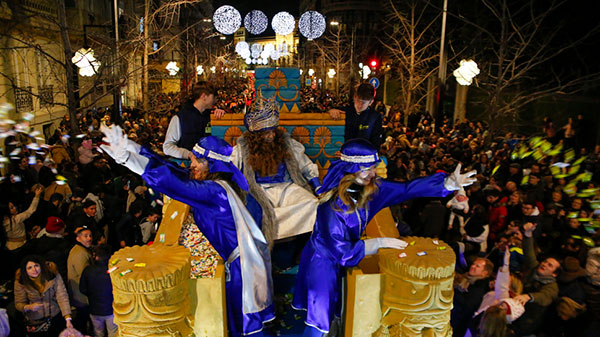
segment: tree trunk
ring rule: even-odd
[[[143,79],[142,88],[143,105],[144,115],[147,120],[148,119],[149,105],[149,72],[148,65],[149,33],[150,26],[148,23],[150,7],[149,0],[145,0],[144,25],[144,48],[142,64],[142,75]]]
[[[67,89],[68,111],[70,117],[71,129],[72,135],[77,134],[80,132],[76,116],[78,107],[78,103],[75,94],[76,86],[74,76],[74,65],[71,61],[73,54],[71,47],[68,30],[66,19],[65,0],[60,0],[58,3],[58,19],[60,27],[61,38],[63,43],[65,59],[66,81]]]

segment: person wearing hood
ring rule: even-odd
[[[271,269],[271,258],[265,237],[241,200],[242,191],[248,191],[248,182],[241,172],[233,165],[231,157],[232,147],[225,141],[213,136],[201,138],[192,148],[191,164],[189,169],[182,168],[133,142],[129,141],[118,125],[110,128],[103,125],[100,130],[106,135],[104,139],[107,144],[100,147],[118,163],[125,166],[143,178],[150,188],[190,206],[193,213],[195,224],[225,261],[226,277],[225,286],[227,319],[230,336],[235,336],[261,334],[263,323],[274,319],[273,291]]]
[[[559,288],[556,279],[561,272],[561,263],[555,258],[549,257],[539,263],[535,255],[533,234],[536,228],[536,224],[529,222],[523,225],[524,235],[523,243],[524,261],[523,294],[516,296],[514,299],[525,306],[525,313],[512,324],[512,328],[520,335],[525,335],[536,334],[542,326],[544,315],[547,309],[558,297]]]
[[[321,336],[335,330],[331,325],[335,315],[340,316],[341,292],[341,279],[344,268],[355,267],[365,256],[376,254],[380,248],[403,248],[408,243],[394,238],[385,238],[361,239],[367,224],[381,209],[416,197],[443,197],[473,182],[474,171],[464,174],[460,173],[461,165],[450,175],[441,173],[404,183],[377,179],[376,167],[380,160],[376,149],[365,139],[354,139],[346,142],[341,148],[340,159],[332,163],[321,187],[316,190],[320,197],[314,229],[309,241],[302,252],[292,307],[298,310],[307,310],[306,326],[303,336]]]

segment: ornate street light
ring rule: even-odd
[[[170,77],[171,76],[175,76],[178,72],[180,69],[177,65],[176,61],[171,61],[167,64],[166,68],[169,72]]]
[[[71,61],[79,68],[79,73],[81,76],[90,77],[97,73],[98,70],[101,65],[100,61],[96,60],[94,56],[94,51],[90,48],[86,49],[82,48],[76,52]]]
[[[460,67],[456,69],[453,73],[455,77],[457,82],[461,85],[467,86],[472,84],[473,78],[478,75],[480,71],[476,63],[472,60],[460,60]]]

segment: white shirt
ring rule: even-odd
[[[169,124],[163,145],[163,150],[164,154],[175,158],[184,159],[188,159],[191,152],[184,148],[178,147],[177,144],[181,137],[180,123],[177,115],[172,117],[172,118]]]

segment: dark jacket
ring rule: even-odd
[[[464,336],[468,327],[469,323],[477,309],[478,309],[484,296],[489,290],[489,278],[484,278],[476,281],[468,287],[468,292],[462,292],[456,289],[455,289],[454,293],[453,308],[451,312],[451,320],[450,322],[453,329],[453,336]]]
[[[82,274],[79,286],[81,293],[85,294],[88,298],[90,313],[93,315],[105,316],[113,314],[113,307],[112,309],[113,300],[112,285],[110,276],[107,272],[108,268],[108,260],[103,262],[96,262],[96,264],[86,267]]]
[[[513,322],[512,327],[518,335],[527,335],[534,334],[540,330],[547,309],[558,297],[558,285],[556,280],[550,280],[545,282],[541,282],[535,279],[536,271],[539,264],[535,255],[533,242],[533,238],[525,236],[523,240],[524,264],[523,293],[530,295],[532,299],[525,306],[525,312],[520,318]]]
[[[179,119],[180,127],[180,134],[181,136],[177,144],[177,146],[185,149],[192,150],[193,146],[197,143],[199,139],[206,136],[206,127],[210,120],[210,111],[206,110],[201,113],[199,110],[194,107],[192,101],[185,103],[180,111],[177,115]]]
[[[124,216],[122,217],[116,225],[116,234],[118,243],[125,241],[126,246],[138,245],[142,244],[142,237],[141,230],[139,224],[142,219],[140,218],[136,218],[130,211]]]
[[[383,141],[382,138],[383,133],[382,120],[382,116],[371,107],[370,107],[358,115],[353,105],[342,109],[345,113],[345,128],[344,137],[345,141],[356,138],[361,138],[370,141],[375,148],[379,149]]]

